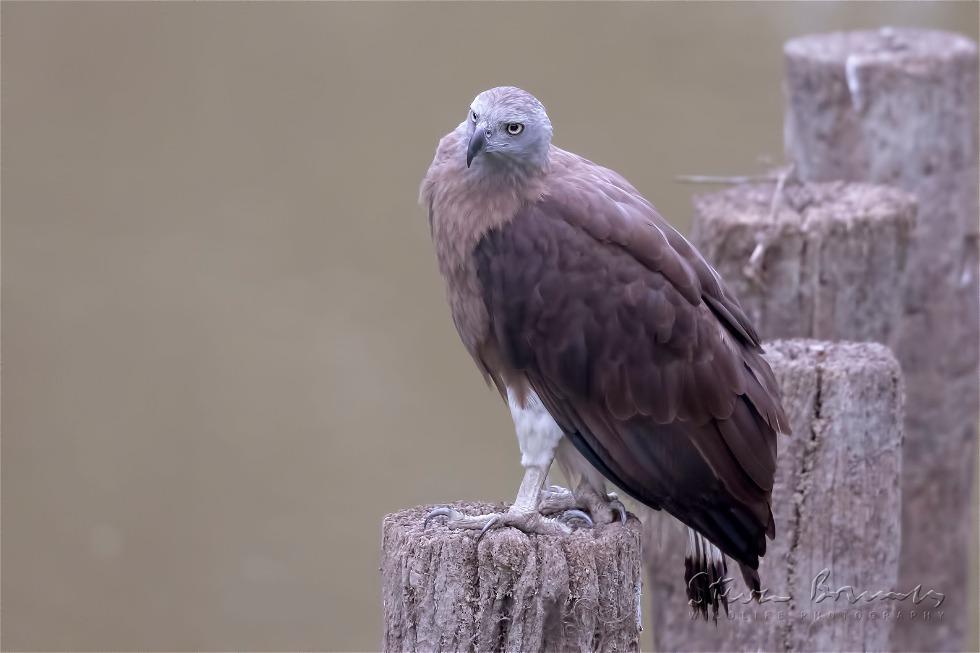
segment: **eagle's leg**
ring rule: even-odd
[[[481,536],[492,528],[511,526],[528,533],[551,534],[566,534],[572,531],[569,524],[577,521],[589,526],[594,525],[589,516],[575,506],[562,511],[554,510],[549,514],[561,513],[556,517],[544,517],[539,508],[542,491],[555,455],[555,451],[564,434],[545,409],[536,395],[529,391],[522,400],[509,390],[508,399],[521,451],[524,475],[515,500],[507,512],[473,516],[466,516],[450,508],[436,508],[426,518],[426,523],[434,517],[443,516],[449,517],[446,525],[452,528],[481,529]]]

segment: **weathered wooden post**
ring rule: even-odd
[[[384,650],[392,652],[415,651],[637,651],[639,642],[641,589],[640,524],[631,516],[625,526],[617,523],[577,531],[567,536],[529,536],[509,527],[489,532],[477,544],[477,531],[450,530],[436,521],[423,528],[424,517],[435,506],[424,506],[386,515],[383,527],[383,552]],[[503,506],[460,502],[453,506],[460,511],[476,514],[507,508]]]
[[[773,184],[745,185],[696,197],[692,240],[726,280],[764,339],[803,337],[831,340],[894,342],[902,316],[902,287],[911,232],[915,221],[916,205],[911,195],[888,187],[865,184],[791,182],[777,192]]]
[[[903,491],[903,535],[900,585],[932,587],[948,595],[946,618],[927,627],[906,620],[896,627],[894,646],[903,650],[962,650],[967,621],[967,553],[975,517],[970,510],[972,481],[976,460],[976,428],[978,417],[978,332],[980,328],[980,296],[977,279],[978,183],[978,56],[976,44],[965,36],[935,31],[887,28],[874,31],[814,35],[791,40],[785,46],[787,119],[785,128],[787,151],[801,179],[820,181],[839,179],[887,183],[914,193],[920,208],[910,250],[901,337],[896,350],[906,378],[908,393]]]
[[[780,440],[773,509],[778,532],[760,566],[765,598],[760,605],[749,600],[739,581],[731,585],[729,613],[716,624],[692,618],[678,570],[682,568],[685,538],[675,525],[658,516],[648,522],[645,555],[650,565],[655,650],[661,651],[715,651],[886,650],[896,611],[925,608],[879,598],[867,600],[874,592],[896,588],[900,535],[900,486],[903,394],[900,367],[888,348],[876,343],[833,343],[810,340],[787,340],[768,343],[768,357],[782,389],[794,436]],[[854,594],[868,591],[857,603],[850,603],[851,594],[836,590],[851,585]]]

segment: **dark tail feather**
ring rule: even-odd
[[[740,563],[740,570],[744,580],[751,593],[751,597],[758,603],[761,603],[761,581],[757,570],[752,568],[747,565]]]
[[[717,623],[719,606],[723,607],[728,616],[727,583],[727,563],[724,554],[701,534],[688,527],[689,540],[685,560],[685,583],[689,604],[692,608],[692,615],[707,620],[710,606],[712,619]]]

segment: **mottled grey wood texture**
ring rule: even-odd
[[[915,201],[909,194],[883,186],[841,183],[790,183],[778,194],[774,210],[775,183],[741,186],[696,197],[692,241],[726,280],[764,339],[802,337],[834,340],[875,341],[893,345],[902,316],[902,287],[910,236],[915,216]]]
[[[900,537],[900,487],[903,393],[900,367],[889,349],[877,343],[833,343],[810,340],[779,340],[767,344],[767,355],[782,388],[794,435],[781,438],[772,509],[776,520],[776,537],[761,563],[760,572],[767,599],[762,604],[750,603],[740,577],[731,571],[730,613],[716,624],[692,619],[683,584],[683,559],[686,536],[670,519],[657,512],[646,524],[645,557],[651,561],[649,594],[652,600],[655,649],[659,651],[852,651],[887,649],[896,610],[924,607],[879,600],[850,604],[845,596],[820,600],[820,589],[811,597],[814,579],[829,592],[849,584],[857,592],[895,589],[897,579]]]
[[[626,526],[613,524],[576,532],[568,536],[529,536],[509,527],[489,532],[477,546],[477,531],[449,530],[437,518],[424,530],[422,521],[433,505],[405,510],[386,516],[383,526],[383,551],[384,651],[638,651],[640,624],[640,524],[632,515]],[[452,506],[470,515],[505,510],[507,506],[462,502]]]
[[[932,587],[948,594],[946,619],[931,627],[906,621],[896,629],[894,647],[906,650],[962,650],[967,623],[967,555],[973,523],[970,506],[978,414],[978,331],[980,327],[980,295],[977,283],[978,177],[978,64],[976,43],[965,37],[936,31],[885,29],[876,31],[817,35],[791,40],[785,47],[787,119],[785,132],[788,153],[802,179],[819,181],[840,179],[890,184],[916,194],[919,208],[909,259],[902,335],[896,350],[908,384],[903,497],[904,536],[900,585]]]

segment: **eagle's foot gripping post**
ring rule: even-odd
[[[580,510],[572,509],[562,511],[557,517],[545,516],[538,511],[489,513],[480,515],[468,516],[452,508],[440,507],[431,511],[425,518],[424,527],[427,527],[430,521],[438,517],[447,517],[445,524],[449,528],[479,530],[478,541],[489,531],[496,528],[512,527],[528,534],[555,535],[566,535],[571,533],[573,529],[572,524],[579,523],[590,528],[594,525],[589,515]]]
[[[574,492],[560,486],[552,485],[542,491],[538,510],[543,514],[548,515],[573,510],[588,513],[593,523],[602,524],[608,524],[616,521],[625,525],[627,518],[627,511],[624,505],[616,493],[611,492],[603,496],[594,490],[587,483],[582,483]]]

